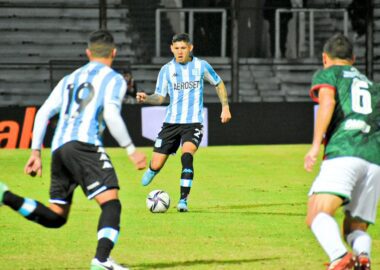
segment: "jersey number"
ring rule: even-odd
[[[67,86],[68,94],[68,101],[67,106],[65,112],[65,117],[69,117],[71,113],[71,117],[74,118],[78,116],[84,109],[94,97],[94,88],[91,83],[84,82],[75,90],[74,84],[70,84]],[[71,106],[71,104],[74,100],[79,106],[73,113],[70,112]],[[75,97],[73,98],[74,93],[75,93]]]
[[[370,92],[368,90],[368,83],[364,81],[354,78],[352,83],[351,90],[352,106],[352,110],[357,113],[364,114],[368,114],[372,113],[371,96]]]

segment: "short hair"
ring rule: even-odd
[[[352,60],[353,56],[353,46],[351,42],[347,37],[340,33],[338,33],[329,38],[325,44],[324,43],[323,51],[328,54],[329,57],[333,59],[337,58],[339,59]]]
[[[185,33],[180,33],[175,35],[174,35],[172,39],[172,44],[176,42],[182,41],[187,43],[191,43],[191,42],[189,34]]]
[[[111,33],[106,30],[98,30],[93,32],[89,35],[88,42],[88,48],[91,52],[94,57],[98,57],[105,58],[110,57],[112,52],[115,47],[114,39]]]

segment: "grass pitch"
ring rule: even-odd
[[[200,148],[195,159],[195,178],[189,202],[190,213],[177,213],[175,208],[179,195],[180,155],[170,157],[165,167],[148,188],[140,185],[141,171],[135,171],[122,149],[107,149],[119,176],[121,188],[120,196],[123,207],[120,238],[112,254],[115,260],[136,270],[156,269],[183,270],[235,269],[248,270],[274,269],[278,270],[325,269],[323,265],[328,259],[305,224],[307,193],[312,182],[319,169],[318,164],[312,174],[303,171],[303,157],[308,148],[305,144],[280,146],[232,146]],[[47,229],[28,221],[6,207],[0,207],[0,269],[88,269],[95,251],[97,222],[100,211],[96,203],[87,200],[79,187],[74,196],[74,201],[68,223],[61,229]],[[23,174],[23,167],[29,156],[29,150],[0,150],[0,181],[5,181],[13,192],[44,202],[48,202],[50,149],[43,151],[43,178],[32,178]],[[162,189],[168,192],[172,201],[169,211],[163,214],[152,214],[145,207],[145,196],[153,189]],[[369,228],[373,239],[373,269],[380,269],[380,230],[376,225]],[[151,157],[151,148],[143,148],[147,155]],[[342,214],[340,210],[336,218],[341,222]]]

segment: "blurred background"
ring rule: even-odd
[[[230,101],[235,110],[234,117],[247,113],[249,117],[264,115],[270,120],[274,117],[265,113],[279,107],[294,111],[300,126],[306,126],[307,136],[312,128],[313,104],[309,96],[309,88],[312,76],[317,69],[321,68],[321,53],[324,42],[333,34],[339,32],[344,33],[354,42],[357,59],[357,67],[371,79],[380,80],[380,0],[183,0],[7,0],[0,0],[0,106],[1,110],[0,121],[7,119],[7,112],[16,111],[15,107],[40,106],[60,79],[88,61],[85,56],[86,40],[89,33],[100,28],[107,29],[113,34],[118,45],[118,55],[113,68],[123,74],[130,83],[130,90],[125,99],[125,104],[138,107],[133,98],[136,91],[153,92],[160,67],[171,59],[170,44],[172,35],[179,32],[189,32],[194,44],[194,55],[204,58],[211,64],[226,83]],[[206,84],[204,98],[205,105],[219,102],[214,87]],[[264,108],[264,111],[250,111],[250,109]],[[280,117],[273,124],[286,120]],[[247,123],[247,115],[242,121]]]

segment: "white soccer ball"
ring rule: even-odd
[[[162,190],[152,190],[148,195],[146,201],[147,208],[153,213],[163,213],[167,211],[170,205],[170,199],[169,194]]]

